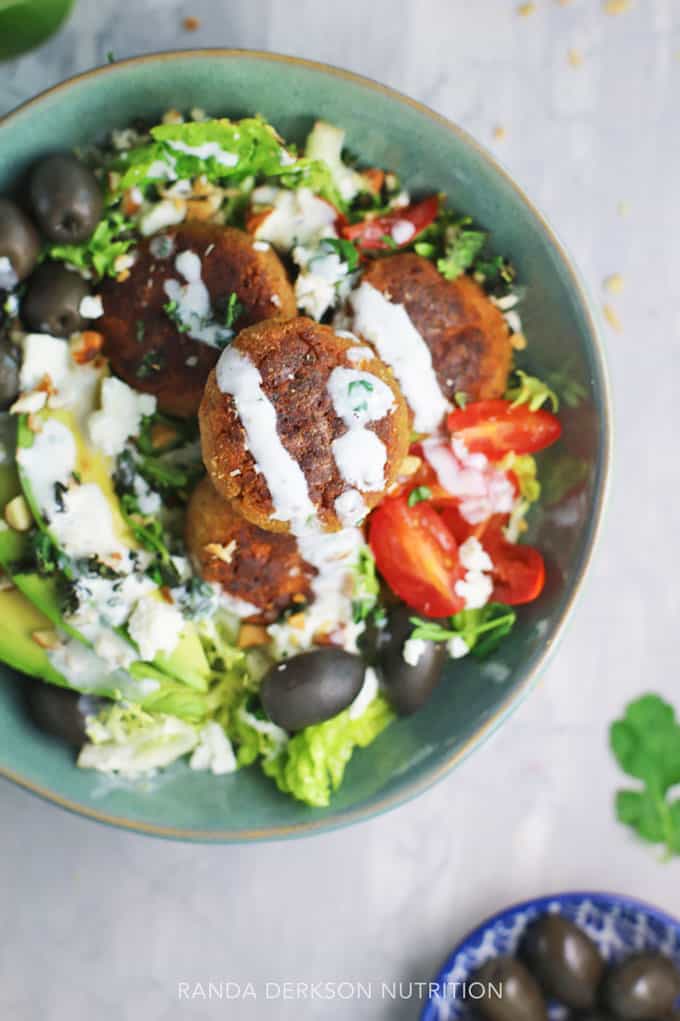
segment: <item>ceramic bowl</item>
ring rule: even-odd
[[[557,913],[579,926],[595,943],[606,961],[614,962],[640,951],[655,951],[671,958],[680,968],[680,922],[658,909],[627,896],[598,892],[571,892],[530,900],[510,907],[489,918],[464,938],[452,952],[431,984],[432,995],[422,1011],[421,1021],[462,1021],[469,1016],[461,993],[475,971],[492,957],[515,954],[528,925],[544,913]],[[559,1004],[549,1004],[549,1021],[564,1021],[566,1009]]]
[[[507,718],[533,685],[567,620],[589,563],[601,518],[609,462],[610,422],[606,376],[598,333],[582,286],[561,244],[536,209],[490,155],[462,130],[420,104],[370,80],[331,67],[267,53],[209,50],[159,54],[116,63],[68,80],[27,103],[0,122],[0,194],[16,187],[33,161],[46,152],[78,146],[139,118],[158,118],[167,108],[199,106],[212,115],[263,114],[289,139],[301,141],[318,115],[347,129],[347,145],[369,164],[394,168],[414,194],[445,190],[454,204],[492,231],[494,249],[511,257],[527,290],[521,316],[530,343],[525,362],[532,371],[548,377],[565,392],[563,441],[544,458],[545,501],[532,519],[530,536],[546,554],[549,579],[541,599],[519,613],[519,623],[496,657],[482,665],[464,660],[451,664],[434,697],[422,711],[389,727],[370,748],[353,756],[343,785],[328,809],[314,811],[281,795],[255,768],[224,778],[192,772],[180,764],[145,784],[117,782],[77,769],[68,749],[30,728],[22,707],[22,678],[5,671],[0,679],[0,774],[61,805],[98,820],[166,837],[215,841],[250,840],[311,833],[364,819],[419,793],[447,773]]]

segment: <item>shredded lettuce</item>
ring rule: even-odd
[[[550,404],[555,414],[559,409],[559,400],[556,393],[543,380],[529,375],[520,369],[516,369],[514,373],[516,380],[515,384],[507,389],[505,397],[512,402],[513,408],[522,404],[527,404],[530,411],[534,412],[543,406],[546,402]]]
[[[79,767],[110,773],[116,773],[133,778],[167,766],[195,748],[199,739],[199,731],[192,724],[169,715],[150,713],[135,705],[114,704],[86,722],[86,730],[89,741],[81,750],[78,760]]]
[[[273,127],[259,116],[235,121],[220,119],[157,126],[151,129],[152,142],[117,155],[110,167],[119,175],[110,199],[115,200],[131,187],[145,188],[149,185],[177,179],[192,179],[204,174],[210,181],[239,184],[253,178],[278,178],[281,184],[289,188],[308,187],[341,209],[345,205],[335,184],[329,167],[322,161],[294,155],[285,148]]]
[[[100,277],[116,275],[115,263],[119,256],[125,254],[134,243],[134,239],[123,236],[132,226],[119,211],[110,208],[100,221],[88,241],[78,245],[54,245],[49,248],[48,254],[50,258],[65,262],[76,269]]]
[[[539,500],[541,493],[541,485],[537,477],[537,466],[535,458],[531,455],[519,455],[510,451],[496,466],[500,471],[512,471],[516,477],[519,485],[520,495],[529,505]]]
[[[355,748],[363,748],[373,742],[394,717],[394,712],[385,698],[379,694],[372,701],[361,716],[353,720],[348,709],[333,718],[306,728],[295,735],[276,752],[262,759],[262,770],[275,781],[280,790],[311,806],[324,807],[329,804],[331,794],[340,786],[347,765]]]

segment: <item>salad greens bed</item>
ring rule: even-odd
[[[217,590],[194,574],[182,541],[183,517],[190,491],[203,473],[196,424],[161,415],[143,395],[122,394],[103,361],[79,363],[72,343],[54,337],[27,343],[21,375],[23,393],[3,423],[5,456],[0,465],[0,493],[7,523],[0,532],[0,562],[11,582],[0,593],[0,658],[52,684],[69,687],[93,699],[80,766],[136,777],[188,755],[191,767],[221,774],[257,762],[282,791],[312,806],[327,806],[354,750],[371,744],[395,716],[389,702],[378,690],[359,714],[350,708],[290,736],[267,718],[258,699],[258,683],[273,661],[272,649],[239,647],[239,620],[221,604]],[[350,225],[386,215],[410,201],[396,175],[387,172],[375,188],[342,148],[343,133],[317,124],[302,154],[286,144],[262,118],[208,120],[197,110],[194,121],[169,116],[158,126],[117,131],[105,145],[79,154],[95,171],[105,192],[100,220],[87,242],[47,244],[42,257],[65,263],[96,287],[98,280],[123,274],[140,232],[145,234],[169,200],[164,193],[175,182],[200,180],[219,189],[219,222],[245,228],[255,189],[273,185],[293,192],[304,187],[333,205]],[[616,754],[628,772],[645,780],[645,791],[620,794],[619,816],[646,836],[680,850],[680,812],[662,799],[671,784],[680,780],[680,763],[665,762],[659,740],[676,738],[678,727],[667,709],[647,703],[632,709],[613,735]],[[440,201],[436,217],[407,248],[432,261],[447,281],[470,272],[505,312],[518,337],[522,326],[514,307],[521,296],[511,263],[489,251],[487,233]],[[516,622],[513,608],[493,601],[440,622],[413,616],[411,639],[446,643],[459,638],[476,658],[491,654]],[[384,619],[374,558],[366,545],[354,568],[353,614],[357,632]],[[520,497],[510,527],[519,532],[528,509],[541,495],[533,456],[509,454],[503,466],[516,476]],[[518,370],[505,397],[517,406],[557,408],[557,394],[544,383]],[[72,451],[68,479],[52,478],[38,455],[36,435],[54,434],[55,449]],[[359,268],[360,248],[348,238],[324,238],[320,249],[343,260],[349,281]],[[59,512],[83,502],[79,543],[58,530]],[[60,402],[42,390],[33,366],[41,362],[71,399]],[[16,284],[3,297],[7,329],[15,329],[24,285]],[[135,426],[119,443],[98,442],[122,415]],[[101,556],[97,544],[102,512],[113,522],[108,556]],[[177,644],[147,641],[149,628],[174,633]],[[128,618],[120,612],[130,588],[136,589],[138,609]],[[232,294],[224,313],[227,336],[239,312]],[[431,498],[426,485],[411,492],[409,507]],[[466,394],[458,394],[458,407],[465,408]],[[395,245],[386,234],[384,248]]]

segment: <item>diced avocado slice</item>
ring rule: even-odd
[[[113,467],[111,459],[100,452],[91,449],[86,443],[76,418],[72,413],[63,410],[43,411],[40,417],[54,416],[71,430],[76,440],[78,473],[82,483],[93,483],[99,486],[111,509],[116,537],[131,550],[139,548],[121,513],[112,481]],[[152,661],[160,671],[200,691],[206,691],[210,682],[210,667],[196,628],[188,621],[173,652],[160,654]],[[63,622],[59,609],[55,583],[34,574],[14,576],[16,583],[40,608],[49,618],[75,637],[86,642],[83,636]],[[18,483],[39,527],[49,533],[49,528],[35,499],[30,479],[19,464]],[[35,435],[29,427],[26,416],[20,416],[17,438],[19,447],[31,447]],[[2,546],[2,537],[0,537],[0,562],[5,563]]]
[[[51,665],[45,648],[38,643],[37,636],[48,634],[52,629],[52,623],[16,588],[0,591],[0,660],[16,670],[60,686],[67,686],[67,682]]]

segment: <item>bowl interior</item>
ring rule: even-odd
[[[372,813],[426,786],[481,740],[525,693],[567,613],[589,557],[599,518],[607,466],[608,437],[606,383],[594,328],[581,290],[556,241],[507,176],[470,139],[418,105],[368,81],[327,68],[265,54],[207,51],[145,58],[104,68],[57,87],[0,122],[0,193],[19,188],[30,163],[45,152],[82,145],[134,120],[156,118],[169,108],[203,107],[209,114],[237,116],[259,112],[272,121],[285,137],[300,142],[318,115],[347,129],[347,145],[367,163],[396,169],[413,193],[446,190],[451,203],[491,230],[494,251],[511,255],[527,292],[521,315],[530,343],[525,360],[529,369],[555,380],[570,398],[564,407],[564,437],[544,463],[546,499],[531,521],[531,535],[546,553],[550,576],[542,599],[520,613],[520,622],[497,656],[483,665],[465,660],[450,666],[433,699],[417,716],[394,723],[368,750],[356,754],[330,809],[313,811],[282,796],[254,769],[221,779],[195,773],[180,765],[142,785],[112,780],[74,768],[72,756],[63,746],[32,730],[22,712],[22,680],[5,670],[0,687],[0,772],[91,815],[165,835],[209,839],[245,839],[325,828]]]
[[[420,1021],[458,1021],[469,1016],[462,994],[463,988],[477,969],[492,957],[515,954],[526,929],[537,917],[547,913],[557,913],[578,925],[593,941],[606,961],[617,961],[637,951],[655,951],[672,958],[680,968],[680,922],[650,906],[629,898],[607,893],[579,893],[557,895],[530,901],[509,908],[484,922],[464,939],[453,951],[434,982],[434,995],[423,1010]],[[550,1004],[549,1015],[551,1021],[560,1021],[568,1015],[565,1008],[557,1004]]]

